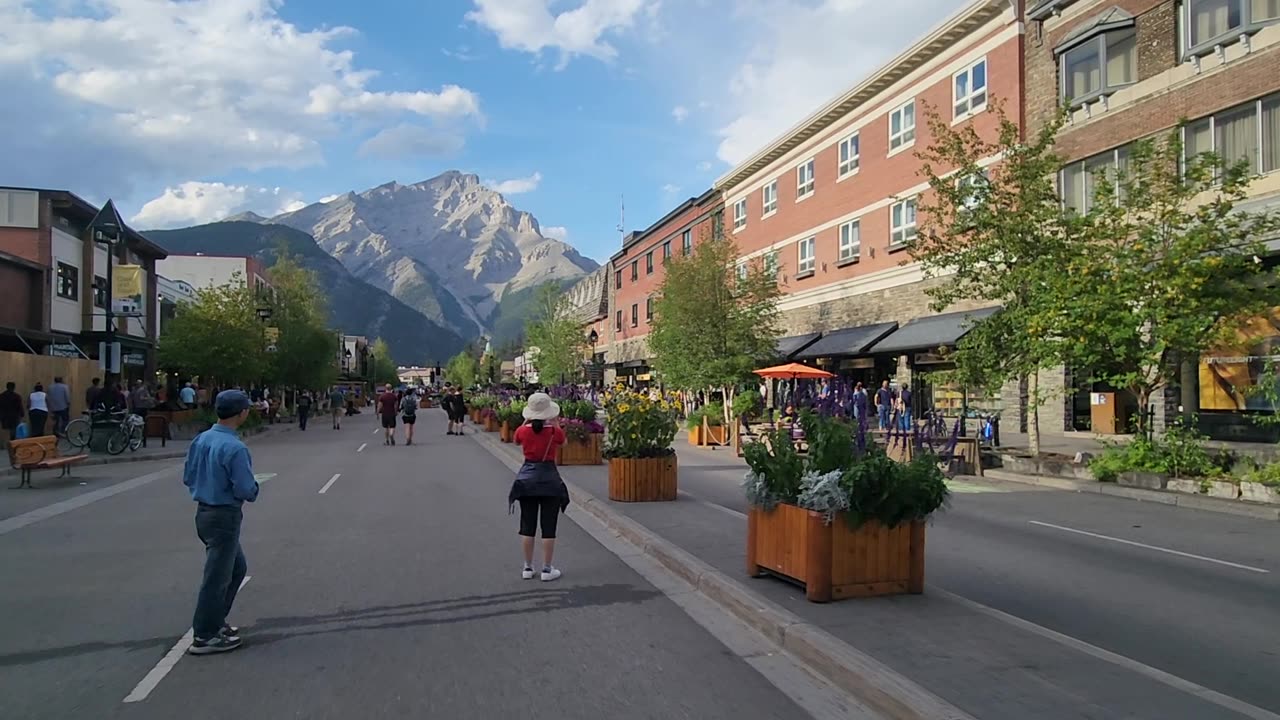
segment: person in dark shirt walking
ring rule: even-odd
[[[406,392],[400,401],[401,420],[405,428],[405,445],[412,445],[418,400],[416,393],[411,390]]]
[[[893,394],[889,387],[889,380],[884,380],[881,387],[877,391],[875,397],[875,403],[878,414],[878,422],[880,430],[889,430],[892,407],[894,401]]]
[[[297,410],[299,426],[300,430],[304,432],[307,428],[307,424],[312,408],[312,399],[309,391],[303,391],[299,396],[297,402]]]
[[[53,435],[63,436],[67,425],[70,420],[69,414],[70,410],[70,389],[63,381],[62,376],[56,376],[52,385],[49,389],[47,395],[47,402],[50,414],[54,419]]]
[[[399,402],[396,393],[392,391],[391,386],[386,385],[382,394],[378,398],[378,408],[381,421],[381,425],[384,430],[384,445],[395,445],[396,414]]]
[[[183,478],[197,507],[195,518],[197,534],[206,549],[203,577],[192,622],[193,640],[187,652],[196,656],[226,652],[241,646],[237,628],[226,622],[248,568],[240,543],[240,535],[243,516],[242,503],[256,501],[260,488],[253,472],[250,452],[239,437],[237,430],[248,417],[251,405],[248,396],[241,390],[227,390],[218,394],[213,403],[219,422],[193,439],[187,455]]]
[[[21,395],[16,392],[16,383],[7,381],[6,388],[0,395],[0,428],[7,432],[9,441],[16,439],[17,428],[25,415],[24,406]]]
[[[100,383],[100,379],[95,377],[91,381],[91,386],[85,390],[85,407],[90,412],[94,411],[99,401],[99,397],[102,390]]]

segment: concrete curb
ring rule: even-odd
[[[590,514],[612,532],[680,578],[722,609],[758,631],[792,655],[815,674],[838,687],[886,718],[893,720],[977,720],[866,654],[759,595],[742,584],[613,508],[610,504],[566,480],[573,504]],[[522,463],[513,446],[509,449],[480,432],[472,436],[492,454],[514,471]]]
[[[92,455],[87,459],[77,465],[77,467],[84,467],[180,459],[186,458],[187,449],[177,450],[169,450],[163,449],[157,452],[140,455],[136,453],[123,454],[114,456],[106,455]],[[292,430],[291,426],[281,428],[277,430],[268,427],[243,437],[247,445],[264,436],[271,436]],[[0,468],[0,477],[19,474],[19,470],[10,467]]]
[[[1247,501],[1222,499],[1190,494],[1122,486],[1111,483],[1079,481],[1053,477],[1029,475],[996,469],[984,470],[985,478],[1085,493],[1092,493],[1206,511],[1272,521],[1280,521],[1280,507],[1251,503]]]

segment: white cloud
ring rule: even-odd
[[[396,88],[375,91],[370,86],[378,72],[356,66],[354,52],[339,45],[357,32],[348,27],[303,28],[279,17],[280,0],[123,0],[47,3],[36,0],[0,0],[0,94],[24,98],[19,111],[0,113],[0,157],[20,169],[23,180],[62,185],[74,179],[80,191],[119,193],[130,184],[172,182],[173,178],[210,176],[236,169],[297,168],[323,162],[322,143],[341,134],[361,135],[406,115],[452,130],[482,122],[479,97],[465,88],[447,84],[438,89]],[[49,150],[62,148],[71,157],[51,159]],[[40,127],[40,143],[31,142],[31,127]],[[65,167],[84,167],[83,173],[67,173]]]
[[[436,157],[451,155],[461,150],[464,145],[464,139],[459,134],[416,125],[401,124],[381,131],[361,144],[358,150],[358,154],[365,157],[374,157],[392,159],[414,156]]]
[[[542,235],[547,238],[550,238],[562,241],[567,241],[569,233],[566,227],[560,226],[543,226],[541,229]]]
[[[569,9],[554,13],[552,5],[564,5],[560,0],[473,0],[475,9],[467,14],[466,18],[494,33],[503,48],[539,54],[545,49],[557,49],[561,55],[556,69],[563,69],[574,56],[585,55],[607,61],[614,59],[619,52],[604,36],[631,28],[641,13],[652,20],[660,4],[654,0],[582,0]]]
[[[331,195],[327,195],[321,198],[318,202],[325,204],[337,199],[341,196],[337,194],[333,194]]]
[[[685,107],[681,105],[677,105],[671,112],[672,116],[677,124],[683,123],[689,114],[689,110]]]
[[[246,185],[230,185],[219,182],[188,181],[165,189],[161,195],[145,203],[139,212],[130,219],[131,224],[141,228],[151,229],[195,225],[217,221],[232,215],[250,211],[269,217],[299,209],[306,206],[299,193],[276,188],[251,187]]]
[[[681,186],[669,183],[663,185],[661,189],[664,194],[669,195],[674,195],[680,192]]]
[[[703,172],[709,171],[712,167],[712,163],[708,161],[703,161],[698,163],[696,167],[698,171]]]
[[[739,14],[750,51],[729,78],[720,78],[720,85],[729,87],[729,96],[725,101],[733,117],[719,130],[718,158],[734,165],[762,149],[766,144],[905,49],[929,28],[963,5],[964,0],[900,0],[891,3],[878,0],[823,0],[815,5],[811,0],[777,0],[740,6]],[[901,18],[918,18],[922,22],[903,22]]]
[[[540,172],[535,171],[532,175],[522,178],[516,178],[502,181],[486,180],[483,184],[493,190],[505,195],[513,195],[531,192],[537,189],[542,179]]]

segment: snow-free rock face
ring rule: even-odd
[[[351,192],[324,203],[316,203],[266,221],[290,226],[315,236],[316,242],[357,276],[467,337],[490,332],[495,308],[504,294],[548,281],[573,279],[595,270],[599,266],[564,242],[544,237],[534,216],[510,206],[502,195],[482,185],[477,175],[451,171],[411,186],[392,182],[358,193]]]

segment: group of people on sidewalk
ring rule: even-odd
[[[192,621],[192,641],[186,652],[195,656],[230,652],[242,646],[239,629],[227,620],[247,571],[247,561],[240,542],[244,503],[257,501],[261,489],[253,471],[251,454],[237,432],[254,406],[249,396],[239,389],[221,391],[214,400],[214,410],[219,422],[192,440],[183,469],[183,481],[196,505],[195,530],[205,549],[204,567]],[[556,465],[557,449],[567,441],[558,421],[560,407],[544,392],[529,396],[524,412],[525,423],[513,434],[522,451],[524,459],[507,495],[511,513],[520,505],[519,530],[523,560],[520,578],[553,581],[561,577],[561,571],[553,565],[558,517],[569,506],[569,494]],[[396,405],[381,402],[388,395],[393,403],[397,398],[388,385],[378,399],[383,427],[387,428],[386,407],[391,409],[391,427],[388,434],[393,440]],[[535,544],[541,529],[542,553],[540,570],[534,568]],[[449,412],[451,435],[455,419],[447,399],[455,394],[447,392],[445,409]],[[415,406],[410,416],[416,416],[417,395],[409,393],[398,399],[400,403],[411,397]],[[406,444],[411,442],[413,421],[408,423],[410,430]]]
[[[6,434],[9,441],[25,436],[40,437],[47,434],[62,435],[71,419],[72,390],[61,376],[55,376],[49,386],[38,380],[24,400],[13,381],[6,382],[5,390],[0,393],[0,427]],[[144,416],[157,405],[157,399],[147,384],[140,380],[135,381],[132,389],[127,394],[120,384],[113,384],[110,388],[102,387],[100,378],[93,378],[90,387],[85,389],[85,409],[102,415],[123,410]]]

